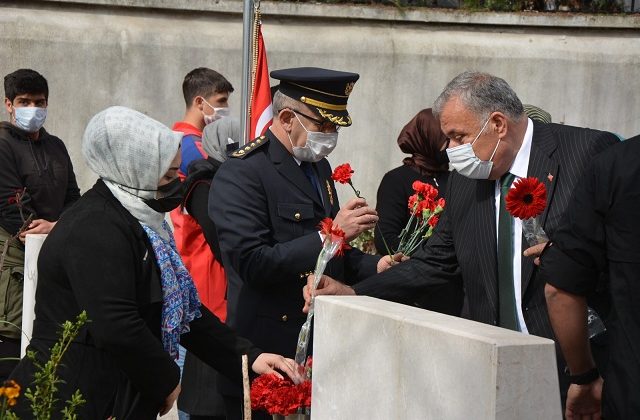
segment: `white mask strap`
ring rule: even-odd
[[[489,157],[489,161],[492,161],[494,156],[495,156],[496,153],[499,145],[501,141],[501,138],[499,138],[495,148],[494,149],[494,150],[490,158]]]
[[[490,120],[491,116],[489,116],[489,117],[484,124],[480,131],[475,138],[471,143],[472,146],[478,139],[483,132],[487,125]]]

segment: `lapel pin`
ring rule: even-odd
[[[550,172],[547,176],[547,179],[550,181],[548,182],[552,182],[554,177],[553,176]]]
[[[332,207],[334,204],[334,200],[333,191],[331,187],[330,181],[325,179],[327,191],[328,192],[329,200]]]

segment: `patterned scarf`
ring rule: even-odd
[[[189,332],[189,323],[195,319],[201,316],[200,306],[201,304],[192,278],[177,252],[175,242],[168,224],[165,220],[162,225],[163,230],[168,234],[168,240],[163,238],[155,231],[145,224],[141,224],[151,243],[161,274],[161,280],[163,296],[161,338],[164,348],[174,359],[178,359],[180,335]]]

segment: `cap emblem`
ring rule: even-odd
[[[348,97],[352,91],[354,87],[355,83],[356,82],[349,82],[351,83],[347,83],[345,89],[345,95]]]

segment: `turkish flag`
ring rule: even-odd
[[[258,24],[257,63],[255,74],[253,94],[251,100],[250,131],[251,139],[261,136],[272,123],[272,101],[269,80],[269,74],[266,53],[261,28]]]

